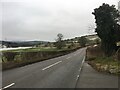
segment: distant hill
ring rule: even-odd
[[[0,46],[1,44],[6,46],[9,47],[26,47],[38,45],[45,44],[45,45],[49,42],[47,41],[0,41]],[[89,39],[91,43],[94,43],[95,39],[99,39],[99,37],[95,34],[91,35],[85,35],[84,37],[88,39],[88,41]],[[78,42],[80,38],[81,37],[74,37],[76,38],[67,39],[63,40],[67,43]],[[53,43],[55,42],[50,42]]]
[[[99,39],[100,38],[96,35],[98,34],[94,34],[90,35],[85,35],[83,36],[89,40],[94,41],[95,39]],[[78,41],[79,40],[81,36],[80,37],[76,37],[71,39],[67,39],[64,41],[69,41],[73,42],[74,41]]]
[[[0,44],[4,45],[8,47],[26,47],[33,46],[43,44],[49,43],[46,41],[0,41]]]

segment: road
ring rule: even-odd
[[[36,63],[13,69],[5,71],[3,71],[2,76],[3,74],[2,83],[3,89],[10,88],[117,88],[118,86],[118,77],[106,74],[101,73],[96,71],[90,66],[86,63],[84,63],[86,51],[86,48],[82,48],[72,53],[62,56],[44,61]]]
[[[72,53],[62,56],[48,60],[32,64],[26,66],[13,69],[5,71],[2,73],[3,77],[2,82],[3,89],[8,88],[75,88],[78,80],[82,65],[83,61],[84,61],[86,52],[86,48],[82,48]]]
[[[80,74],[80,77],[77,84],[77,88],[102,88],[100,89],[104,90],[104,88],[113,88],[110,90],[119,90],[117,89],[119,86],[118,79],[119,81],[118,76],[112,75],[107,73],[103,73],[99,72],[94,69],[88,64],[86,62],[83,64],[83,68]],[[113,89],[114,88],[116,89]]]

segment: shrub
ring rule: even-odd
[[[17,54],[16,52],[6,52],[8,53],[3,53],[3,55],[7,60],[8,61],[13,61],[15,57]]]

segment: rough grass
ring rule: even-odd
[[[100,48],[101,47],[89,47],[87,50],[87,59],[86,59],[90,65],[98,71],[103,72],[105,72],[113,74],[118,74],[116,75],[120,74],[120,61],[119,60],[115,60],[115,58],[113,56],[109,57],[105,57],[103,53]]]
[[[94,61],[94,62],[104,64],[117,65],[118,65],[118,62],[120,61],[115,61],[113,57],[97,57]]]

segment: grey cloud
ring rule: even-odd
[[[88,0],[83,1],[79,0],[55,0],[27,0],[20,2],[9,0],[9,2],[6,1],[6,0],[2,2],[2,21],[3,39],[7,38],[9,40],[47,40],[54,41],[58,32],[63,34],[65,38],[69,38],[77,36],[80,36],[85,34],[89,34],[88,32],[88,28],[89,24],[95,25],[94,20],[94,16],[91,14],[94,8],[98,7],[103,1],[111,3],[110,2],[110,0],[92,0],[86,1]],[[112,4],[114,0],[111,0],[111,2]],[[95,3],[96,1],[96,5]]]

